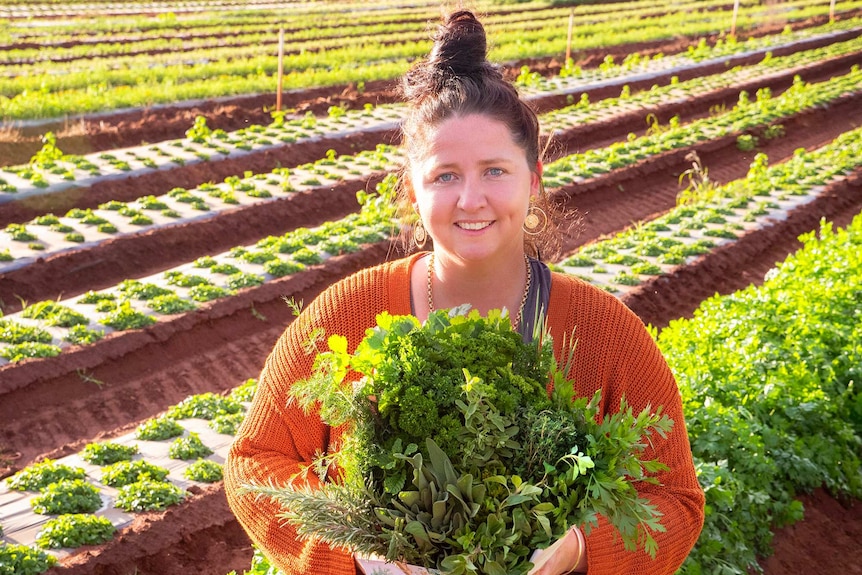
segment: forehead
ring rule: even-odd
[[[422,163],[442,161],[449,162],[456,160],[462,161],[485,156],[492,157],[521,158],[526,159],[526,151],[516,143],[509,128],[502,122],[486,115],[478,114],[471,114],[463,116],[453,116],[432,127],[427,128],[420,137],[421,142],[415,142],[418,146],[414,147],[415,154],[410,160],[415,163]]]

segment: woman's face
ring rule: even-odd
[[[413,201],[426,229],[434,241],[435,250],[465,262],[487,260],[523,253],[523,225],[531,194],[538,194],[541,165],[529,166],[523,149],[515,143],[509,130],[503,123],[482,114],[473,114],[462,117],[452,117],[428,132],[422,155],[411,158],[410,173],[414,194]]]

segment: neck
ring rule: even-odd
[[[431,269],[431,285],[429,307],[436,309],[450,308],[467,303],[484,315],[491,309],[506,308],[514,325],[518,322],[518,316],[527,286],[528,273],[523,253],[517,254],[503,262],[478,266],[471,263],[467,265],[448,259],[444,256],[436,255],[427,262],[433,265]]]

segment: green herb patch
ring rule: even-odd
[[[204,444],[197,433],[190,433],[186,436],[177,438],[171,443],[168,453],[170,458],[182,460],[189,460],[202,458],[211,455],[214,451]]]
[[[215,461],[200,459],[187,467],[183,472],[183,476],[188,479],[205,483],[214,483],[223,479],[223,467]]]
[[[120,331],[143,328],[156,322],[155,318],[134,309],[129,301],[125,301],[117,305],[104,316],[99,322]]]
[[[107,466],[103,470],[101,480],[103,484],[115,487],[121,487],[145,479],[156,481],[163,481],[169,475],[169,470],[163,467],[155,465],[144,460],[121,460]]]
[[[52,483],[64,480],[84,479],[86,474],[84,469],[59,463],[50,459],[35,464],[31,464],[6,480],[7,486],[11,489],[25,491],[40,491]]]
[[[84,315],[71,309],[67,306],[60,304],[55,301],[47,300],[25,307],[21,313],[22,317],[42,320],[46,325],[55,326],[70,327],[76,325],[86,325],[90,322]]]
[[[57,558],[40,550],[27,545],[11,544],[0,542],[0,574],[5,575],[37,575],[46,571],[57,563]]]
[[[58,356],[62,351],[60,347],[52,344],[37,342],[22,342],[24,343],[14,344],[0,349],[0,356],[14,363],[29,358],[43,358]]]
[[[156,441],[168,439],[182,435],[185,431],[183,427],[172,418],[161,416],[162,417],[153,418],[139,425],[135,432],[138,439]]]
[[[156,312],[167,315],[171,315],[183,313],[197,308],[196,304],[173,293],[170,294],[157,296],[148,301],[147,305]]]
[[[210,392],[205,393],[189,396],[180,403],[173,406],[167,411],[166,416],[174,419],[197,418],[210,420],[221,414],[231,414],[240,412],[243,408],[241,404],[235,399]]]
[[[89,514],[66,514],[59,517],[48,520],[37,536],[37,544],[44,548],[75,548],[85,545],[96,545],[109,541],[117,530],[108,518]]]
[[[131,460],[139,451],[137,446],[108,442],[104,443],[88,443],[80,453],[81,457],[90,464],[103,466],[123,461]]]
[[[835,231],[825,222],[816,236],[813,232],[801,237],[805,246],[768,275],[762,286],[705,301],[690,320],[677,320],[659,334],[658,343],[679,381],[692,449],[706,497],[706,520],[703,533],[681,572],[688,574],[718,572],[731,566],[740,573],[758,569],[757,558],[771,554],[772,529],[802,519],[802,507],[796,495],[825,485],[832,493],[862,497],[862,395],[859,391],[862,331],[859,308],[862,261],[858,256],[862,233],[862,216],[857,216],[846,230]]]
[[[50,333],[43,329],[34,326],[30,326],[11,320],[0,318],[0,341],[12,344],[18,344],[27,342],[50,343],[53,339]]]
[[[144,479],[137,482],[126,485],[120,488],[115,502],[115,506],[128,512],[161,511],[170,506],[180,503],[185,497],[185,491],[175,485],[165,482]]]
[[[98,488],[84,479],[64,479],[48,485],[42,489],[40,494],[31,499],[31,505],[35,513],[45,514],[92,513],[101,507],[102,503]]]
[[[245,413],[232,413],[230,414],[223,414],[215,416],[210,423],[210,427],[218,433],[230,435],[235,435],[239,426],[245,418]]]

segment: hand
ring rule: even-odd
[[[559,539],[546,549],[534,551],[531,560],[535,566],[529,571],[528,575],[559,575],[586,570],[586,555],[585,542],[582,532],[576,527],[572,527]]]

